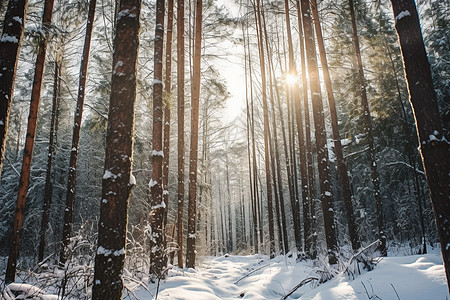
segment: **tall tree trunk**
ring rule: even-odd
[[[107,135],[106,139],[105,168],[102,184],[102,200],[100,206],[100,217],[98,227],[98,246],[96,252],[92,293],[92,299],[121,299],[123,286],[122,276],[125,256],[125,250],[128,210],[128,203],[134,183],[134,178],[132,174],[133,143],[134,129],[134,111],[136,95],[136,84],[137,62],[138,57],[141,1],[137,0],[121,0],[116,22],[116,31],[114,42],[113,66]]]
[[[184,183],[185,151],[184,146],[185,140],[184,125],[185,103],[184,93],[185,87],[185,65],[184,22],[184,15],[185,7],[184,0],[177,0],[177,115],[178,121],[177,126],[178,138],[177,142],[178,158],[178,194],[177,221],[178,265],[179,267],[183,269],[183,217],[184,203],[185,187]]]
[[[151,204],[151,216],[150,259],[150,275],[152,281],[156,278],[163,279],[165,276],[163,238],[164,231],[163,224],[166,206],[162,196],[163,188],[162,184],[163,147],[163,84],[162,80],[163,74],[164,23],[165,5],[165,0],[157,0],[156,5],[156,18],[155,35],[154,58],[153,104],[153,135],[152,144],[153,148],[152,155],[152,177],[150,182]]]
[[[310,222],[308,191],[309,191],[306,158],[303,129],[303,120],[298,83],[296,81],[289,86],[293,99],[296,119],[298,140],[299,142],[299,161],[302,197],[304,236],[305,245],[303,249],[305,250],[310,247],[308,243],[310,234]],[[289,5],[289,1],[285,0],[285,17],[288,41],[289,63],[289,75],[297,79],[298,75],[296,65],[294,58],[293,44],[292,40],[290,18]]]
[[[231,207],[232,198],[231,191],[230,178],[229,163],[230,165],[228,154],[228,150],[229,152],[227,141],[224,142],[225,150],[225,169],[226,173],[225,180],[226,178],[227,198],[226,204],[227,208],[227,213],[228,215],[226,219],[227,225],[228,238],[227,239],[227,252],[229,253],[233,251],[233,235]]]
[[[43,75],[44,71],[48,36],[46,31],[45,36],[38,47],[38,53],[36,58],[34,79],[32,89],[29,115],[28,119],[27,132],[21,172],[18,190],[18,194],[13,225],[8,263],[5,278],[5,282],[10,283],[15,280],[16,264],[17,261],[22,230],[25,206],[29,182],[32,156],[33,152],[39,106]],[[42,20],[42,26],[45,32],[50,25],[52,18],[52,13],[54,0],[46,0],[44,4],[44,10]],[[3,41],[5,35],[2,38]]]
[[[262,242],[263,238],[260,234],[260,227],[261,225],[259,221],[258,215],[259,200],[258,181],[257,177],[258,173],[258,169],[256,157],[255,129],[254,106],[253,84],[252,67],[252,61],[251,56],[250,45],[248,42],[247,46],[249,55],[248,56],[249,74],[250,96],[250,100],[251,118],[250,122],[251,126],[251,130],[252,158],[252,166],[253,182],[251,183],[253,187],[253,196],[252,203],[254,210],[252,211],[254,242],[254,249],[255,253],[259,253],[259,246]],[[248,25],[247,27],[247,40],[249,40]]]
[[[48,150],[47,163],[46,177],[44,190],[43,209],[41,221],[40,240],[38,255],[39,262],[43,261],[44,256],[44,252],[46,244],[46,232],[48,228],[49,217],[50,213],[50,207],[52,202],[53,188],[51,175],[52,169],[53,156],[55,151],[55,143],[54,139],[55,135],[56,119],[58,107],[58,86],[59,68],[58,63],[59,62],[55,61],[53,94],[52,108]]]
[[[245,85],[246,103],[246,118],[247,140],[247,145],[248,163],[250,194],[250,205],[252,217],[254,218],[255,214],[254,215],[255,210],[254,203],[255,192],[253,188],[252,164],[251,159],[252,155],[251,146],[250,130],[251,126],[250,111],[248,89],[248,72],[249,72],[247,64],[247,56],[250,56],[250,53],[247,54],[247,47],[246,36],[244,28],[244,22],[242,25],[243,36],[244,50]],[[250,234],[250,245],[254,245],[256,241],[256,236],[254,228],[250,226],[251,233]],[[254,223],[249,223],[252,225]]]
[[[350,240],[354,251],[358,250],[360,247],[360,243],[356,226],[352,201],[352,196],[350,187],[350,183],[348,175],[347,168],[343,155],[341,140],[338,123],[338,119],[334,95],[331,80],[322,33],[322,32],[316,0],[311,0],[311,6],[314,20],[314,24],[323,74],[323,76],[326,88],[328,102],[330,111],[331,125],[333,135],[334,149],[336,157],[338,171],[342,189],[342,194],[347,217]]]
[[[284,245],[283,240],[287,239],[287,234],[283,234],[283,226],[285,227],[286,223],[282,226],[281,222],[282,217],[280,211],[280,199],[282,196],[282,188],[281,181],[277,181],[281,172],[276,173],[277,158],[279,159],[277,143],[276,128],[275,109],[274,102],[273,85],[271,73],[271,64],[272,64],[270,56],[271,52],[269,48],[267,28],[266,23],[264,9],[262,12],[262,16],[264,35],[265,44],[266,50],[268,54],[268,63],[269,85],[269,96],[271,108],[272,116],[273,135],[269,135],[269,145],[271,161],[271,165],[273,173],[272,179],[273,181],[273,186],[275,205],[278,238],[279,248],[284,254],[286,252],[282,249],[287,249]]]
[[[196,248],[196,201],[197,179],[198,146],[199,101],[200,93],[201,52],[202,32],[202,0],[196,0],[195,31],[193,66],[193,76],[191,102],[191,133],[190,152],[189,175],[189,192],[188,215],[188,228],[186,262],[186,267],[191,268],[195,268]]]
[[[72,232],[74,203],[75,199],[76,179],[76,173],[81,126],[85,96],[85,91],[91,40],[95,14],[96,0],[90,0],[84,45],[79,78],[78,93],[76,109],[74,119],[71,154],[70,155],[68,179],[66,198],[66,203],[64,215],[64,221],[62,241],[60,256],[60,263],[63,264],[67,261],[67,250],[70,240],[70,236]]]
[[[263,107],[264,121],[264,144],[265,164],[266,176],[267,198],[268,221],[269,231],[269,254],[271,258],[275,255],[274,240],[273,208],[272,199],[271,168],[270,170],[269,144],[269,138],[270,132],[268,114],[268,107],[266,91],[266,73],[265,65],[263,36],[261,14],[260,0],[256,0],[257,24],[257,30],[259,34],[258,44],[260,60],[261,75],[262,91]]]
[[[432,79],[431,72],[421,32],[417,9],[413,0],[391,0],[395,18],[395,24],[403,57],[404,69],[410,96],[410,101],[415,117],[419,143],[426,177],[428,184],[431,201],[436,222],[437,230],[441,245],[441,252],[445,268],[448,286],[450,292],[450,226],[450,203],[449,199],[450,189],[448,172],[450,168],[449,142],[444,138],[437,101]]]
[[[376,204],[376,212],[379,235],[381,241],[380,250],[382,256],[387,256],[386,238],[384,230],[384,220],[380,188],[379,176],[378,173],[376,159],[376,155],[374,146],[373,131],[370,110],[367,95],[365,77],[362,63],[361,54],[354,10],[353,0],[349,0],[350,11],[352,26],[352,38],[354,45],[358,68],[359,82],[361,90],[361,103],[363,110],[363,119],[364,129],[367,134],[368,149],[369,161],[371,169],[371,174]]]
[[[303,29],[302,26],[302,20],[299,1],[296,1],[298,27],[299,33],[299,41],[301,61],[302,68],[301,73],[303,97],[303,105],[305,125],[305,136],[306,157],[308,180],[308,193],[309,211],[306,213],[310,215],[310,234],[305,242],[305,251],[312,259],[316,258],[317,252],[316,246],[317,238],[315,208],[315,176],[313,168],[313,157],[312,152],[310,111],[309,106],[308,87],[306,71],[305,50]]]
[[[315,41],[313,32],[310,5],[308,0],[301,0],[301,9],[303,25],[303,30],[305,37],[305,47],[310,81],[311,97],[314,119],[315,133],[317,153],[318,167],[321,204],[322,204],[323,215],[328,256],[330,264],[336,264],[337,260],[335,252],[337,251],[337,241],[335,231],[334,218],[334,214],[332,202],[331,177],[328,161],[328,154],[323,106],[322,101],[316,51],[315,48]]]
[[[22,115],[23,111],[21,109],[19,113],[19,114],[15,116],[16,121],[18,122],[17,136],[16,143],[16,160],[18,160],[19,159],[20,145],[22,134],[22,124],[21,119],[22,121]]]
[[[13,95],[15,78],[18,59],[19,59],[19,53],[25,25],[25,20],[28,1],[26,0],[10,0],[8,6],[5,17],[3,21],[3,32],[0,41],[0,68],[2,76],[0,76],[0,176],[5,152],[7,131],[8,131],[10,112]]]
[[[172,97],[171,85],[172,75],[172,50],[173,28],[174,0],[168,0],[168,9],[167,13],[168,17],[167,24],[166,58],[165,65],[166,63],[164,86],[165,90],[164,95],[164,134],[163,154],[164,154],[162,170],[163,201],[164,201],[166,208],[164,211],[164,217],[163,226],[166,227],[167,223],[168,204],[169,196],[168,186],[169,180],[169,172],[170,138],[170,129]],[[166,238],[168,233],[164,232],[164,249],[166,249],[167,243]],[[163,265],[167,266],[167,254],[164,257],[165,261]]]

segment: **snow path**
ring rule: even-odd
[[[306,262],[297,263],[291,258],[277,257],[271,261],[265,256],[256,255],[244,256],[230,256],[227,257],[206,258],[196,270],[175,268],[169,271],[169,278],[164,282],[160,282],[160,292],[157,298],[162,300],[169,299],[193,299],[198,300],[221,299],[279,299],[293,286],[299,282],[302,278],[307,276],[312,269]],[[241,278],[260,267],[262,269],[256,271],[246,278]],[[152,292],[157,290],[152,284],[150,288]]]
[[[169,277],[160,283],[158,299],[165,300],[184,299],[191,300],[234,299],[279,299],[298,283],[310,275],[314,267],[311,261],[295,263],[295,259],[280,256],[270,261],[266,256],[257,255],[243,256],[231,256],[226,257],[204,258],[199,262],[199,267],[195,270],[174,268],[169,271]],[[449,296],[447,288],[443,265],[439,254],[433,254],[383,258],[373,271],[369,272],[363,271],[362,275],[353,280],[342,274],[330,281],[314,289],[315,285],[307,284],[292,294],[288,299],[317,300],[366,300],[370,297],[374,299],[393,300],[401,299],[416,300],[430,299],[435,300],[446,300]],[[153,299],[148,292],[138,289],[134,294],[140,299]],[[156,284],[149,284],[151,292],[156,294]],[[261,269],[242,279],[246,275],[259,268]]]

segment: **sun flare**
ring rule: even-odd
[[[297,83],[297,77],[294,75],[290,74],[286,74],[286,83],[289,85],[293,85]]]

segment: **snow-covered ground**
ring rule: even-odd
[[[126,289],[124,289],[124,299],[155,299],[166,300],[178,299],[197,300],[230,299],[280,299],[306,278],[311,277],[316,277],[322,267],[316,265],[311,261],[305,261],[297,262],[292,258],[285,256],[279,256],[271,260],[266,256],[259,255],[239,256],[228,255],[214,258],[199,258],[197,269],[180,269],[174,266],[170,271],[167,279],[159,283],[159,293],[157,283],[148,285],[142,282],[126,280]],[[304,285],[291,294],[287,299],[303,299],[326,300],[340,299],[345,300],[361,299],[406,300],[446,300],[450,299],[448,292],[442,261],[438,252],[432,254],[382,258],[374,269],[370,272],[361,269],[361,274],[354,277],[344,273],[339,274],[329,281],[320,285],[314,280]],[[51,290],[44,287],[40,290],[35,287],[24,284],[14,284],[13,288],[25,291],[32,288],[27,294],[38,296],[24,299],[57,299],[57,296],[45,295],[44,290]],[[20,298],[4,297],[8,300]]]
[[[158,299],[189,299],[200,300],[223,299],[280,299],[305,278],[314,274],[315,267],[310,260],[296,263],[294,259],[282,256],[269,260],[267,256],[252,255],[250,256],[233,256],[205,259],[196,270],[182,270],[175,268],[170,271],[168,279],[160,283]],[[433,254],[383,258],[372,272],[364,271],[354,279],[344,274],[340,274],[333,279],[317,287],[317,282],[311,282],[295,291],[288,299],[306,299],[323,300],[340,299],[344,300],[361,299],[378,299],[427,300],[450,299],[447,288],[443,265],[438,253]],[[134,294],[140,299],[151,299],[151,295],[140,287]],[[150,285],[150,291],[156,296],[156,285]],[[262,268],[257,271],[244,278],[248,274],[258,268]]]

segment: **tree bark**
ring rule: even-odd
[[[259,253],[259,245],[262,243],[263,237],[259,234],[261,225],[258,217],[259,197],[258,178],[257,180],[258,172],[258,167],[256,157],[255,129],[254,106],[253,83],[252,61],[251,56],[250,45],[248,42],[247,46],[249,55],[248,54],[249,75],[250,95],[251,123],[251,130],[252,158],[252,166],[253,182],[251,183],[253,187],[253,196],[252,202],[254,210],[252,211],[253,223],[254,245],[254,249],[255,253]],[[248,27],[247,28],[247,40],[249,40],[249,36]]]
[[[163,174],[162,178],[163,194],[163,198],[166,208],[164,212],[164,217],[163,226],[166,227],[167,223],[167,217],[169,197],[168,185],[169,181],[169,172],[170,138],[170,124],[171,118],[172,96],[171,86],[172,74],[172,50],[173,28],[174,0],[168,0],[168,9],[167,13],[168,17],[167,24],[166,59],[165,63],[166,65],[164,86],[165,90],[164,97],[164,135],[163,150],[164,154],[162,170]],[[164,249],[166,249],[167,243],[166,238],[167,236],[166,229],[163,236],[164,242]],[[167,252],[164,257],[165,261],[163,265],[167,266]]]
[[[38,52],[35,65],[35,72],[33,82],[28,121],[26,138],[20,179],[19,184],[17,201],[14,220],[7,268],[5,278],[5,283],[12,283],[15,279],[16,265],[19,252],[19,246],[21,237],[23,222],[27,194],[29,182],[32,156],[36,131],[37,120],[42,84],[43,74],[45,66],[45,62],[47,46],[47,32],[38,47]],[[44,31],[50,26],[52,18],[52,13],[54,0],[46,0],[44,4],[44,10],[42,20],[42,24]]]
[[[255,194],[253,186],[252,165],[251,157],[252,157],[250,131],[251,126],[250,109],[249,97],[248,86],[248,76],[249,68],[247,65],[247,60],[248,62],[247,56],[250,56],[250,53],[247,54],[247,47],[246,36],[244,28],[244,24],[242,24],[243,37],[244,53],[245,83],[246,105],[246,118],[247,140],[247,148],[249,172],[250,200],[250,205],[253,221],[255,217],[255,213],[254,200]],[[250,246],[254,245],[257,240],[253,224],[252,222],[250,225]]]
[[[162,80],[163,70],[164,26],[165,0],[156,0],[156,7],[155,43],[154,50],[154,70],[153,93],[153,133],[152,144],[153,148],[152,155],[152,177],[150,182],[151,204],[151,211],[150,264],[150,269],[149,274],[152,281],[157,278],[162,280],[165,276],[163,238],[164,231],[163,224],[166,206],[162,195],[163,191],[162,180],[163,180],[162,167],[164,154],[163,153],[163,84]]]
[[[185,188],[184,181],[185,155],[184,143],[185,143],[184,123],[185,105],[184,91],[185,87],[185,63],[184,24],[184,13],[185,7],[184,0],[177,0],[177,115],[178,121],[177,125],[178,139],[177,143],[178,143],[178,194],[177,220],[178,266],[183,269],[183,217]]]
[[[311,135],[311,127],[308,91],[308,87],[306,71],[305,50],[304,42],[305,38],[303,33],[301,11],[299,1],[296,1],[298,27],[299,31],[299,41],[301,61],[302,68],[301,73],[303,97],[303,105],[305,125],[305,135],[306,159],[308,179],[308,193],[309,211],[305,213],[310,214],[310,234],[307,240],[305,240],[305,253],[315,260],[317,253],[317,249],[316,245],[317,241],[317,234],[315,210],[315,175],[313,169],[313,161]]]
[[[448,174],[450,167],[449,142],[444,138],[436,95],[433,85],[430,68],[421,32],[419,19],[414,0],[391,0],[395,19],[395,23],[403,58],[405,76],[407,81],[411,104],[415,117],[421,154],[436,223],[437,230],[441,245],[441,249],[448,285],[450,292],[450,226],[450,203],[449,199],[450,187]]]
[[[202,0],[196,0],[195,33],[193,65],[193,76],[191,102],[191,133],[190,152],[189,175],[189,193],[188,216],[188,228],[186,262],[186,267],[191,268],[195,268],[196,250],[196,201],[197,179],[198,147],[199,100],[200,94],[201,51],[202,33]]]
[[[331,176],[328,161],[328,153],[326,137],[324,114],[321,94],[320,83],[315,46],[315,41],[313,32],[310,5],[308,0],[301,0],[301,9],[303,24],[303,31],[305,35],[305,47],[310,81],[311,97],[313,111],[317,154],[321,204],[322,204],[323,215],[328,256],[330,264],[337,264],[336,252],[337,250],[337,241],[335,232],[333,203],[332,205]]]
[[[89,58],[91,40],[95,14],[96,0],[90,0],[89,6],[88,17],[86,25],[86,31],[84,43],[82,59],[80,68],[80,72],[76,110],[75,112],[74,119],[72,142],[72,146],[70,155],[69,166],[68,180],[66,196],[66,203],[64,217],[63,235],[60,253],[60,263],[64,264],[67,259],[67,250],[70,240],[70,236],[72,232],[76,182],[76,173],[79,147],[79,143],[85,95],[85,91]]]
[[[122,278],[125,255],[125,250],[128,210],[128,204],[134,182],[131,172],[132,168],[134,125],[134,107],[136,96],[136,76],[140,26],[139,21],[141,0],[121,0],[116,22],[116,32],[114,41],[113,68],[111,86],[110,106],[108,118],[108,125],[106,141],[105,168],[102,184],[102,198],[100,206],[100,217],[98,227],[98,243],[95,260],[92,299],[122,299],[123,282]]]
[[[8,130],[10,113],[13,96],[15,78],[21,42],[25,25],[25,20],[28,1],[26,0],[10,0],[8,6],[3,23],[3,33],[0,40],[0,68],[1,72],[0,81],[0,176],[1,172],[5,153],[6,142],[6,138]]]

